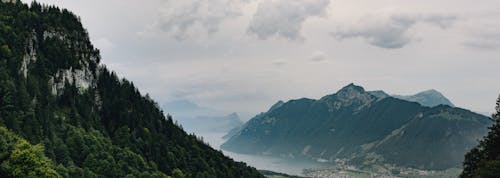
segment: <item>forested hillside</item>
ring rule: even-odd
[[[0,150],[0,176],[17,177],[201,177],[233,178],[238,177],[262,177],[255,169],[234,161],[208,146],[194,135],[189,135],[180,128],[175,125],[171,117],[166,117],[155,102],[150,98],[141,94],[132,82],[119,78],[100,63],[99,50],[94,48],[89,39],[87,32],[76,15],[66,10],[34,3],[29,5],[18,3],[0,3],[0,127],[1,141]],[[23,163],[30,160],[30,164]]]

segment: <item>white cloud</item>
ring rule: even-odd
[[[457,18],[456,16],[435,14],[429,14],[425,15],[394,12],[377,12],[379,13],[370,14],[365,16],[354,23],[340,26],[337,30],[331,33],[335,37],[339,39],[360,38],[364,39],[369,44],[382,48],[392,49],[401,48],[410,43],[418,39],[410,30],[418,23],[422,23],[443,28],[449,28]]]
[[[264,1],[259,4],[256,12],[253,17],[247,30],[249,34],[254,34],[261,39],[266,39],[275,36],[292,40],[302,40],[301,31],[302,25],[308,18],[316,16],[322,16],[326,14],[326,9],[330,2],[329,0],[275,0],[271,1]]]
[[[322,62],[327,61],[326,54],[322,51],[316,51],[310,56],[310,60],[314,62]]]
[[[151,25],[138,34],[142,34],[162,32],[178,40],[183,40],[190,37],[195,37],[200,34],[209,35],[219,31],[219,27],[225,20],[241,16],[241,7],[245,0],[183,0],[181,1],[167,0],[160,9],[160,13],[158,19]]]

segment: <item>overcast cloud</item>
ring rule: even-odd
[[[390,12],[379,12],[371,14],[368,14],[362,18],[351,24],[343,25],[339,26],[337,31],[331,33],[332,35],[339,39],[357,38],[361,38],[370,44],[378,47],[390,49],[401,48],[410,43],[418,40],[419,38],[411,30],[418,23],[422,23],[426,25],[436,26],[444,29],[450,27],[457,18],[457,17],[450,15],[426,14],[413,14],[401,12],[388,11]]]
[[[302,40],[303,38],[301,35],[302,24],[310,17],[318,17],[326,15],[326,10],[331,0],[271,0],[269,1],[261,1],[258,6],[257,10],[253,16],[248,28],[248,32],[255,35],[261,39],[266,39],[274,36],[294,40]]]
[[[500,58],[500,0],[445,0],[439,1],[429,0],[411,1],[389,0],[222,0],[150,0],[146,1],[126,0],[92,0],[78,1],[56,0],[40,0],[39,2],[53,4],[67,8],[80,16],[95,45],[100,48],[104,64],[121,76],[130,79],[144,93],[148,93],[161,104],[169,101],[188,100],[200,105],[229,113],[237,112],[245,119],[265,110],[277,101],[303,97],[316,98],[335,92],[343,86],[353,82],[370,90],[383,90],[392,94],[411,94],[432,88],[440,91],[450,99],[455,105],[480,112],[492,112],[500,89],[499,74]]]
[[[468,47],[484,50],[496,50],[500,49],[500,23],[497,18],[500,17],[500,11],[496,12],[489,12],[478,14],[480,15],[473,16],[474,18],[467,19],[467,23],[464,23],[464,28],[469,35],[469,37],[463,44]]]
[[[218,31],[219,29],[219,25],[228,19],[235,18],[241,15],[241,6],[244,1],[240,0],[184,0],[180,1],[170,0],[165,0],[158,10],[159,12],[158,19],[145,29],[146,30],[138,34],[143,35],[150,33],[154,33],[163,32],[178,40],[183,40],[190,37],[197,37],[197,35],[209,35]]]

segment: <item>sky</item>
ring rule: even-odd
[[[66,8],[77,14],[89,32],[93,44],[100,49],[103,63],[121,76],[133,81],[142,93],[148,93],[160,104],[180,100],[188,100],[203,106],[227,112],[238,112],[244,120],[267,109],[277,101],[304,97],[315,98],[330,94],[351,83],[362,86],[367,90],[383,90],[391,94],[412,94],[429,89],[435,89],[443,93],[457,106],[483,113],[493,113],[496,99],[500,93],[500,9],[500,0],[417,0],[203,0],[150,0],[146,1],[126,0],[40,0],[39,2]]]

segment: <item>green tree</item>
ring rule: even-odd
[[[0,134],[1,138],[0,142],[2,145],[0,149],[1,157],[0,155],[1,160],[6,160],[0,163],[0,175],[3,175],[11,177],[22,177],[35,178],[39,177],[48,178],[61,177],[52,167],[52,163],[49,159],[45,157],[44,153],[44,149],[41,145],[37,145],[33,146],[26,141],[17,137],[13,134],[8,132],[5,128],[0,127]]]
[[[177,168],[175,168],[172,172],[172,174],[173,178],[186,178],[186,175],[182,172],[183,171]]]
[[[464,165],[464,169],[460,177],[464,178],[475,177],[481,178],[496,177],[500,177],[500,97],[498,97],[496,105],[496,113],[492,115],[494,121],[494,125],[490,127],[490,130],[488,134],[484,139],[480,141],[479,145],[474,148],[465,155]]]
[[[12,56],[12,52],[9,46],[7,45],[2,45],[0,48],[0,56],[5,57],[10,57]]]

